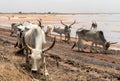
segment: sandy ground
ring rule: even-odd
[[[115,32],[120,33],[120,30],[114,30],[111,32]]]
[[[42,23],[45,24],[56,23],[60,23],[60,20],[64,20],[68,18],[74,16],[72,15],[66,15],[68,16],[64,15],[58,15],[52,14],[54,15],[46,14],[41,15],[37,14],[20,14],[22,15],[16,14],[0,14],[0,23],[13,22],[19,22],[30,21],[36,23],[38,23],[37,19],[38,21],[38,19],[42,19]],[[66,22],[66,24],[72,23],[70,22]]]
[[[120,46],[118,45],[112,45],[111,48],[117,48],[116,50],[112,49],[109,49],[107,53],[109,54],[103,54],[102,52],[96,53],[97,52],[91,53],[89,53],[89,44],[91,43],[85,43],[88,44],[84,46],[86,46],[85,52],[78,52],[77,50],[77,46],[76,48],[72,50],[71,48],[73,44],[75,39],[73,37],[72,40],[71,39],[70,44],[63,42],[65,41],[60,42],[59,37],[60,36],[57,36],[57,40],[55,45],[53,49],[48,51],[47,54],[49,54],[49,57],[47,57],[47,67],[50,74],[50,76],[48,77],[44,77],[43,74],[43,68],[41,68],[41,71],[35,74],[31,73],[30,69],[30,65],[26,64],[25,61],[25,56],[23,56],[19,54],[15,54],[15,53],[18,49],[19,48],[14,48],[15,40],[16,42],[16,37],[10,37],[9,27],[0,27],[0,65],[1,63],[0,70],[0,81],[120,81],[120,52],[118,49]],[[0,14],[0,23],[4,23],[19,22],[28,21],[37,22],[36,20],[40,18],[43,20],[43,24],[52,23],[59,23],[59,19],[64,20],[74,15],[51,15],[27,14],[20,14],[22,15],[16,14]],[[51,43],[53,39],[53,37],[47,37],[47,42],[46,46],[49,46]],[[56,57],[59,62],[59,67],[57,67],[56,62]],[[101,48],[97,48],[100,50],[101,50]],[[71,22],[67,22],[65,23],[69,23]]]

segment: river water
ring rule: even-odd
[[[75,20],[80,23],[76,24],[74,24],[71,29],[72,33],[71,31],[71,36],[74,37],[76,36],[75,33],[77,29],[83,27],[89,29],[90,29],[92,21],[96,21],[97,25],[97,30],[102,30],[107,41],[115,42],[119,42],[117,43],[120,44],[120,32],[119,33],[117,32],[112,32],[115,31],[120,31],[120,18],[120,14],[78,14],[80,15],[75,15],[65,20],[67,21],[64,22],[73,22]],[[52,24],[56,26],[58,27],[63,25],[60,24]]]
[[[89,29],[90,29],[92,21],[96,21],[97,25],[97,29],[100,30],[102,30],[107,41],[115,42],[119,42],[117,43],[120,44],[120,32],[119,33],[117,32],[112,32],[115,31],[120,31],[120,18],[120,14],[80,14],[76,15],[73,15],[69,17],[65,20],[63,21],[66,22],[73,22],[75,19],[78,23],[73,25],[71,29],[71,36],[74,37],[75,37],[75,33],[77,29],[83,27]],[[63,27],[63,24],[62,26],[59,22],[58,24],[51,24],[53,28],[55,26],[58,27]],[[5,26],[9,26],[10,28],[10,23],[8,24],[0,24],[0,25]],[[49,24],[45,24],[45,28],[46,30],[46,26]],[[55,34],[57,33],[51,32]]]

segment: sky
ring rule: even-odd
[[[42,13],[47,12],[68,13],[120,13],[120,0],[0,0],[0,12],[9,12],[7,13],[16,12],[33,12]]]

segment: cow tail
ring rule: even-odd
[[[71,49],[72,49],[76,46],[76,42],[74,42],[74,43]]]
[[[73,49],[76,45],[76,43],[78,38],[77,37],[77,33],[76,31],[75,41],[71,49]]]

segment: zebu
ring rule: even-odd
[[[20,47],[20,50],[23,46],[23,33],[25,30],[25,26],[21,25],[19,26],[17,26],[17,38],[16,36],[17,40],[17,41],[14,47],[17,47],[17,45],[19,49]]]
[[[11,32],[10,36],[13,36],[13,34],[17,34],[18,32],[21,28],[18,28],[18,26],[28,26],[32,24],[34,24],[28,21],[27,22],[21,23],[12,23],[11,26],[10,32]]]
[[[84,29],[78,29],[76,32],[77,36],[78,34],[78,39],[77,43],[76,43],[73,45],[72,50],[74,48],[76,44],[78,45],[78,49],[79,51],[81,47],[81,51],[85,51],[83,49],[83,45],[82,40],[88,41],[92,41],[91,47],[90,48],[90,52],[92,52],[93,45],[95,44],[97,49],[97,44],[102,45],[103,49],[103,52],[106,53],[106,52],[112,43],[113,45],[114,43],[107,42],[102,31],[95,31]],[[96,51],[97,51],[97,50],[96,49]]]
[[[48,24],[47,29],[45,32],[45,35],[48,36],[50,35],[51,37],[51,33],[52,27],[53,26],[49,25]]]
[[[62,42],[62,34],[64,34],[65,35],[65,39],[66,41],[66,36],[64,29],[65,28],[55,27],[53,28],[53,32],[55,32],[59,34],[60,34],[60,39]]]
[[[11,25],[10,34],[11,32],[10,36],[13,36],[13,34],[16,34],[18,29],[17,30],[17,26],[23,25],[21,24],[23,23],[12,23]]]
[[[60,34],[60,40],[62,40],[62,34],[66,35],[65,36],[65,41],[69,42],[70,38],[71,29],[69,28],[71,28],[73,24],[75,24],[76,21],[75,20],[72,24],[68,25],[64,24],[62,21],[61,19],[61,24],[64,25],[64,28],[59,28],[61,27],[57,28],[54,27],[53,32],[55,32],[59,34]]]
[[[15,30],[16,28],[16,32],[17,38],[16,36],[17,40],[17,41],[14,47],[17,47],[17,45],[19,49],[20,47],[20,50],[23,46],[23,36],[24,32],[30,29],[34,26],[37,26],[37,24],[32,23],[28,21],[26,22],[19,24],[21,25],[16,25]]]
[[[32,72],[37,72],[40,64],[40,62],[43,58],[45,65],[45,75],[48,75],[48,72],[46,68],[45,56],[44,53],[52,48],[55,44],[55,37],[54,40],[51,46],[43,49],[43,46],[46,42],[45,35],[44,31],[39,27],[36,25],[37,26],[33,25],[33,27],[26,32],[25,31],[24,38],[24,42],[25,46],[24,49],[26,49],[27,51],[27,49],[31,50],[31,54],[27,55],[29,54],[27,52],[26,61],[29,61],[28,55],[29,56],[31,57],[32,61],[32,69],[31,67]]]
[[[96,22],[92,22],[92,24],[90,30],[94,30],[97,31],[97,23]]]
[[[44,28],[44,26],[42,24],[42,19],[38,18],[40,19],[36,21],[40,22],[38,24],[39,27]]]

